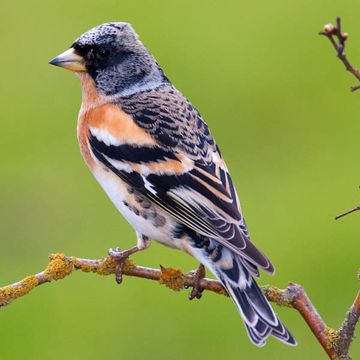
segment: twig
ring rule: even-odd
[[[343,63],[347,71],[348,71],[360,81],[360,70],[351,65],[345,53],[345,42],[349,37],[348,33],[343,33],[341,29],[341,21],[340,17],[336,17],[336,26],[330,23],[325,25],[322,31],[319,32],[319,34],[327,37],[335,49],[338,57]],[[360,205],[359,205],[335,217],[336,220],[341,218],[349,214],[360,210]],[[360,89],[360,83],[351,87],[351,91],[355,91]]]
[[[360,81],[360,70],[351,65],[345,53],[345,42],[348,38],[348,33],[342,33],[341,28],[341,21],[340,17],[336,17],[336,26],[329,24],[325,25],[323,29],[319,34],[327,37],[335,49],[338,57],[344,64],[346,70],[348,71]],[[351,87],[351,91],[355,91],[360,89],[360,84]]]
[[[335,217],[336,220],[341,218],[347,215],[356,211],[359,211],[360,209],[360,205],[358,206],[357,206],[345,212],[340,214]]]
[[[360,290],[339,331],[335,330],[326,325],[311,302],[303,288],[299,285],[290,283],[285,290],[270,286],[261,287],[268,300],[278,305],[296,309],[301,315],[323,348],[331,359],[350,359],[348,352],[360,314]],[[49,282],[62,279],[69,275],[75,270],[80,270],[84,272],[92,272],[101,275],[115,274],[116,262],[109,256],[103,259],[96,260],[68,257],[63,254],[50,254],[50,260],[45,270],[37,274],[29,276],[18,282],[0,288],[0,307],[4,307],[16,299],[28,293],[36,287]],[[177,269],[161,267],[161,269],[155,269],[136,265],[132,260],[128,259],[123,269],[123,275],[137,277],[156,281],[176,291],[195,286],[195,277],[191,273],[185,274]],[[206,278],[200,280],[200,288],[219,294],[228,295],[219,281]]]

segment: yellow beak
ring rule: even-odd
[[[50,61],[49,64],[57,66],[73,71],[78,72],[82,72],[86,71],[85,63],[84,58],[77,54],[73,48],[70,48],[70,49],[64,52]]]

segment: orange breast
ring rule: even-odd
[[[135,144],[139,146],[143,145],[148,147],[155,146],[156,142],[153,137],[135,123],[131,116],[125,113],[120,106],[110,103],[110,99],[98,94],[91,78],[86,74],[81,74],[80,79],[82,84],[83,94],[83,99],[78,121],[78,138],[81,152],[88,166],[93,169],[96,164],[91,154],[88,137],[90,128],[96,129],[108,134],[119,143]]]
[[[81,152],[86,162],[91,169],[95,170],[97,163],[91,152],[89,144],[89,135],[90,131],[98,133],[102,141],[116,145],[126,144],[141,147],[153,147],[157,146],[157,140],[142,128],[138,126],[131,116],[127,114],[116,104],[110,103],[111,99],[97,93],[93,80],[87,74],[81,74],[80,78],[83,90],[83,99],[78,122],[78,139],[80,146]],[[150,161],[141,164],[137,163],[124,162],[139,173],[181,174],[191,169],[193,165],[193,161],[183,154],[177,153],[177,160],[169,159]]]
[[[80,146],[81,152],[89,166],[93,168],[94,162],[89,149],[88,137],[90,128],[99,130],[109,135],[119,143],[135,144],[139,146],[155,146],[156,142],[151,135],[146,132],[135,123],[131,116],[122,111],[122,110],[119,106],[112,104],[104,104],[80,114],[78,124],[78,139]]]

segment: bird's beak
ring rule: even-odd
[[[58,56],[52,59],[49,63],[49,64],[57,66],[73,71],[78,72],[82,72],[86,71],[85,62],[83,57],[77,54],[73,48],[69,49]]]

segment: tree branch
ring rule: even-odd
[[[322,31],[318,34],[327,37],[335,49],[338,58],[342,61],[344,65],[346,70],[350,72],[356,79],[360,81],[360,70],[353,66],[348,59],[345,53],[345,42],[349,37],[348,33],[342,33],[341,28],[341,21],[340,17],[336,17],[336,26],[330,23],[325,25]],[[360,205],[340,214],[335,217],[336,220],[341,218],[349,214],[360,210]],[[351,91],[355,91],[360,89],[360,83],[351,87]]]
[[[357,206],[345,212],[340,214],[335,217],[335,220],[337,220],[343,217],[356,211],[359,211],[360,209],[360,205],[358,206]]]
[[[286,289],[281,289],[271,286],[261,287],[268,300],[278,305],[296,309],[301,315],[323,348],[331,359],[350,359],[348,352],[360,314],[360,290],[353,304],[350,308],[340,329],[335,330],[327,326],[320,316],[308,297],[305,290],[299,285],[290,282]],[[70,275],[75,270],[95,273],[101,275],[108,275],[115,274],[116,264],[111,256],[98,260],[78,258],[61,254],[50,254],[49,262],[45,270],[34,275],[29,276],[18,282],[0,288],[0,307],[4,307],[18,298],[27,294],[38,286],[53,281],[62,279]],[[123,267],[123,275],[137,277],[156,281],[176,291],[195,286],[195,280],[192,272],[185,274],[177,269],[161,267],[160,270],[136,265],[132,260],[128,259]],[[200,281],[200,288],[219,294],[228,295],[219,281],[203,277]]]
[[[338,57],[344,64],[346,70],[350,72],[356,79],[360,81],[360,70],[351,65],[345,53],[345,42],[348,38],[348,33],[342,33],[341,28],[341,21],[340,17],[336,17],[336,26],[330,23],[325,25],[323,29],[319,34],[327,37],[335,49]],[[360,84],[351,87],[351,91],[355,91],[360,89]]]

